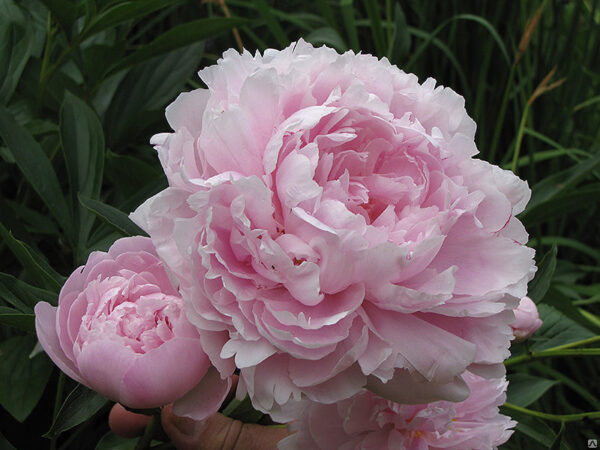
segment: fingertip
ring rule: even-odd
[[[150,421],[151,417],[146,415],[133,413],[127,410],[121,405],[121,404],[117,403],[111,408],[108,421],[110,429],[118,436],[126,438],[133,438],[141,435],[147,425]]]

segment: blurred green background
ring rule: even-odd
[[[62,376],[36,345],[32,309],[38,300],[55,302],[63,280],[96,249],[106,249],[118,237],[140,232],[126,217],[141,202],[167,185],[154,151],[148,143],[151,135],[168,129],[163,110],[181,91],[203,87],[195,72],[203,66],[214,64],[225,49],[242,47],[250,51],[281,48],[301,37],[316,45],[326,44],[341,52],[352,50],[387,58],[403,70],[416,73],[422,82],[430,76],[464,96],[467,110],[479,125],[476,140],[482,158],[518,173],[533,189],[532,201],[521,216],[537,252],[539,273],[530,285],[530,296],[536,301],[545,324],[527,343],[514,346],[507,366],[511,383],[505,412],[521,422],[505,449],[587,449],[587,439],[600,439],[600,421],[586,413],[600,411],[600,235],[598,202],[600,195],[600,0],[495,1],[345,0],[309,1],[228,0],[224,1],[148,0],[0,0],[0,406],[0,448],[57,448],[90,449],[131,448],[131,442],[117,440],[106,431],[107,401]]]

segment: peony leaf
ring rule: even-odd
[[[378,2],[374,0],[365,0],[364,4],[368,15],[369,19],[377,56],[381,57],[385,55],[385,42],[384,44],[385,38],[380,15]]]
[[[0,431],[0,448],[3,450],[17,450],[4,436]]]
[[[0,403],[18,422],[23,422],[29,415],[40,399],[45,387],[52,372],[53,365],[45,354],[40,354],[30,359],[29,355],[36,342],[34,337],[30,336],[13,337],[0,343],[0,380]]]
[[[119,3],[103,11],[90,21],[82,33],[86,38],[101,31],[112,28],[125,22],[142,18],[156,11],[169,6],[174,6],[184,2],[182,0],[137,0]]]
[[[32,313],[34,305],[41,301],[45,301],[55,306],[57,305],[57,297],[56,293],[47,290],[32,286],[25,282],[16,278],[10,274],[0,273],[0,297],[22,312],[27,313]]]
[[[11,97],[15,89],[23,71],[31,55],[33,44],[33,34],[21,10],[10,0],[0,0],[0,49],[0,104],[7,104]]]
[[[520,217],[528,229],[535,225],[553,220],[556,220],[579,211],[588,209],[590,204],[597,203],[600,201],[600,183],[593,183],[557,196],[534,207],[524,212]]]
[[[142,235],[146,235],[146,233],[131,221],[125,213],[116,208],[96,200],[91,199],[80,195],[79,200],[82,205],[122,233],[125,236]]]
[[[544,256],[540,262],[538,271],[534,279],[530,283],[528,287],[528,296],[536,303],[540,303],[543,299],[550,286],[551,280],[556,268],[557,248],[555,244]]]
[[[247,395],[244,400],[232,399],[222,412],[225,416],[247,423],[257,423],[263,418],[264,414],[261,412],[254,409],[250,399]]]
[[[531,346],[531,350],[535,351],[539,351],[581,340],[590,338],[596,335],[563,314],[558,310],[551,306],[542,303],[538,305],[538,310],[543,323],[542,327],[536,332],[535,343]]]
[[[515,437],[522,433],[530,439],[525,440],[529,445],[533,444],[532,440],[543,445],[543,448],[547,448],[551,446],[556,436],[556,434],[550,426],[540,419],[512,410],[508,410],[501,407],[500,410],[502,414],[508,415],[518,422],[516,429],[517,433]],[[515,440],[514,437],[511,442]]]
[[[105,147],[104,136],[101,124],[95,112],[80,99],[66,91],[60,114],[60,135],[74,204],[78,205],[76,195],[80,194],[93,199],[98,199],[103,178],[104,156]],[[82,250],[85,246],[95,218],[86,208],[74,208],[77,212],[79,217],[78,226],[78,248]]]
[[[139,439],[128,439],[120,437],[111,432],[107,432],[101,439],[96,446],[94,450],[134,450]]]
[[[561,447],[566,428],[565,426],[565,422],[562,422],[559,431],[550,447],[549,446],[549,450],[559,450]]]
[[[47,156],[42,148],[23,127],[18,124],[10,112],[4,107],[0,105],[0,133],[22,173],[47,206],[54,217],[72,240],[72,232],[71,213],[61,190],[58,178]]]
[[[517,373],[508,375],[509,385],[507,395],[507,401],[518,406],[527,407],[539,398],[549,389],[559,381],[546,379],[523,373]]]
[[[66,0],[41,0],[51,12],[66,32],[70,31],[73,24],[79,16],[78,8],[73,2]]]
[[[150,43],[124,58],[115,66],[109,72],[113,74],[123,69],[143,62],[155,57],[190,45],[240,26],[246,24],[248,20],[237,18],[218,18],[212,18],[200,19],[183,24],[175,26],[155,39]]]
[[[0,236],[15,256],[25,268],[29,271],[31,275],[35,276],[39,283],[47,288],[57,292],[59,291],[65,278],[60,275],[46,262],[44,258],[39,255],[30,247],[25,243],[17,239],[0,222]]]
[[[3,306],[0,306],[0,323],[17,329],[29,332],[35,332],[35,315],[31,314],[23,313],[19,310]]]
[[[203,51],[203,44],[199,43],[173,51],[161,57],[157,57],[135,67],[126,75],[120,83],[106,112],[104,122],[108,145],[113,149],[125,140],[131,140],[147,127],[164,119],[164,114],[161,110],[176,94],[197,69],[201,60]]]
[[[354,13],[353,0],[341,0],[340,7],[344,24],[350,45],[350,47],[356,52],[360,51],[358,39],[358,34],[356,25]]]
[[[61,406],[56,417],[49,430],[44,436],[50,438],[55,437],[87,420],[103,408],[109,400],[92,390],[80,384],[78,384],[69,394]]]
[[[576,165],[547,177],[532,187],[532,197],[524,213],[525,216],[536,207],[547,202],[561,194],[566,192],[573,187],[584,177],[597,167],[600,163],[600,153],[597,154],[587,159],[580,162]]]
[[[290,42],[285,32],[281,26],[273,13],[271,8],[265,0],[253,0],[253,2],[263,19],[265,20],[267,27],[272,34],[278,42],[279,47],[284,48],[288,46]]]
[[[396,3],[395,8],[394,32],[393,37],[390,41],[387,55],[391,62],[396,65],[401,66],[409,52],[411,44],[411,38],[407,26],[405,15],[399,3]]]

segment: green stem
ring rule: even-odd
[[[490,149],[487,160],[491,162],[494,162],[495,155],[499,142],[500,137],[507,108],[510,95],[514,81],[515,70],[515,66],[513,63],[510,70],[500,110],[493,136]]]
[[[576,349],[558,350],[552,349],[536,352],[532,352],[511,358],[505,361],[505,366],[509,366],[537,359],[552,357],[573,356],[600,356],[600,348],[586,348],[584,349]]]
[[[600,336],[596,336],[589,338],[569,343],[554,347],[548,350],[562,350],[581,346],[590,344],[595,343],[600,341]]]
[[[560,422],[570,422],[579,421],[585,419],[600,419],[600,411],[596,411],[583,413],[562,415],[552,414],[532,410],[508,403],[504,403],[504,407],[510,410],[516,411],[524,414],[543,419],[551,421]]]
[[[578,308],[581,315],[585,317],[589,322],[598,327],[600,327],[600,318],[597,316],[582,308]]]
[[[153,414],[151,420],[146,427],[144,433],[139,440],[135,446],[135,450],[146,450],[150,448],[150,445],[160,427],[161,414],[162,413],[158,412]]]
[[[511,169],[515,174],[517,170],[518,161],[524,132],[525,125],[529,111],[529,106],[528,102],[525,106],[519,127],[518,134],[516,139],[512,165]]]
[[[577,347],[590,344],[595,343],[600,341],[600,336],[594,336],[594,337],[576,341],[562,345],[551,348],[543,351],[537,352],[533,352],[529,351],[528,353],[510,358],[505,361],[505,365],[508,366],[516,364],[533,359],[535,359],[535,355],[544,354],[548,352],[553,352],[565,350],[570,348]],[[552,353],[551,356],[555,356]]]
[[[65,374],[61,371],[58,378],[57,388],[56,393],[53,411],[53,422],[55,421],[59,411],[62,404],[63,395],[65,380]],[[55,450],[57,442],[57,437],[56,435],[52,437],[50,445],[51,450]]]

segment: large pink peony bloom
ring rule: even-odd
[[[60,369],[72,378],[109,398],[134,408],[153,408],[175,401],[174,409],[178,414],[188,416],[199,420],[217,411],[229,389],[230,380],[222,381],[202,349],[198,332],[186,319],[183,301],[171,284],[162,262],[158,259],[150,238],[134,237],[117,240],[107,253],[95,252],[91,254],[85,266],[76,269],[61,290],[57,309],[42,301],[35,306],[37,336],[43,348]]]
[[[514,311],[515,317],[515,322],[511,324],[516,341],[520,341],[525,340],[532,336],[541,326],[543,323],[539,316],[539,313],[535,303],[530,298],[525,296],[521,300],[518,306]]]
[[[360,449],[387,450],[397,449],[410,450],[444,449],[453,450],[489,450],[502,444],[508,440],[516,423],[506,416],[499,414],[498,407],[505,401],[507,382],[503,379],[487,380],[467,372],[464,377],[471,391],[469,398],[459,404],[443,401],[420,405],[401,405],[379,397],[365,390],[349,399],[330,405],[304,401],[302,407],[297,409],[298,420],[290,424],[290,430],[296,432],[279,443],[279,450],[303,449],[308,450],[356,450]]]
[[[478,152],[474,143],[475,124],[465,112],[463,98],[431,79],[420,85],[416,77],[370,55],[340,54],[299,41],[282,51],[269,50],[263,55],[227,51],[217,64],[199,72],[208,88],[182,94],[165,112],[174,133],[155,135],[153,141],[171,186],[143,204],[131,217],[150,234],[158,252],[180,282],[181,295],[187,302],[190,321],[203,331],[203,346],[224,377],[237,365],[241,370],[240,390],[247,390],[257,408],[275,415],[281,405],[304,394],[316,401],[330,403],[349,397],[365,387],[402,403],[421,403],[443,399],[456,401],[465,399],[469,390],[460,376],[467,368],[484,376],[502,376],[511,335],[512,312],[534,273],[533,250],[526,247],[527,233],[515,215],[522,211],[530,196],[528,185],[509,172],[472,157]]]

